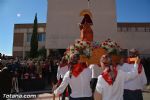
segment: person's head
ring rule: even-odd
[[[109,67],[111,63],[111,59],[109,55],[107,54],[103,55],[102,55],[100,59],[100,64],[102,68]]]
[[[70,56],[70,63],[73,64],[77,64],[80,58],[79,59],[79,54],[74,54]]]
[[[135,57],[139,56],[139,54],[138,50],[137,50],[133,48],[133,50],[132,48],[129,52],[129,56],[131,57]]]
[[[122,65],[127,62],[127,57],[125,56],[121,56],[120,63],[118,64]]]
[[[60,66],[66,65],[68,63],[66,59],[63,57],[62,58],[60,62]]]

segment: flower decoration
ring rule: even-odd
[[[93,49],[100,48],[101,47],[101,43],[98,41],[93,41],[92,43],[92,47]]]
[[[120,46],[115,42],[109,39],[107,39],[107,40],[101,43],[101,47],[105,49],[106,49],[109,54],[114,54],[118,55],[121,50]]]
[[[83,41],[79,39],[75,40],[75,43],[72,45],[71,45],[67,48],[65,53],[64,54],[65,59],[69,60],[70,59],[70,55],[76,54],[83,55],[87,57],[90,57],[91,55],[91,49],[92,51],[91,47],[91,43],[87,41]]]

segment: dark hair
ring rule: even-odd
[[[113,82],[115,81],[115,74],[113,70],[113,68],[116,66],[112,65],[112,59],[110,55],[106,54],[104,56],[103,54],[100,60],[100,62],[103,62],[104,64],[104,59],[110,60],[109,61],[109,65],[111,66],[107,66],[108,70],[108,72],[110,75]]]

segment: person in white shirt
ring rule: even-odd
[[[138,76],[135,78],[131,80],[125,82],[124,87],[124,96],[123,94],[124,100],[143,100],[142,91],[144,87],[144,86],[147,82],[147,81],[144,69],[141,63],[140,65],[139,63],[138,68]],[[131,72],[129,71],[133,70],[134,66],[134,61],[132,61],[128,60],[128,63],[124,63],[122,67],[120,67],[120,69],[126,72]],[[133,49],[131,50],[130,51],[130,58],[137,57],[139,55],[137,50]]]
[[[118,70],[117,66],[116,65],[114,66],[110,65],[111,61],[110,57],[107,55],[103,55],[100,60],[100,64],[105,68],[102,74],[98,77],[98,81],[96,87],[95,96],[94,94],[95,100],[123,100],[123,93],[124,85],[125,81],[132,79],[136,77],[138,73],[137,70],[137,63],[139,63],[140,59],[139,61],[138,57],[135,63],[134,68],[133,70],[129,72],[125,72],[121,70]]]
[[[91,83],[92,94],[94,94],[95,89],[97,82],[98,77],[102,72],[103,69],[100,65],[96,64],[90,64],[89,67],[90,68],[92,72],[92,76]],[[94,100],[94,96],[93,99]]]
[[[61,84],[61,85],[53,92],[57,95],[61,94],[64,91],[68,84],[70,85],[71,89],[71,94],[69,100],[92,100],[92,91],[90,87],[91,75],[92,74],[91,70],[87,67],[86,63],[83,63],[79,62],[79,56],[76,54],[71,57],[70,65],[71,67],[70,71],[68,71],[65,75]]]
[[[65,73],[69,70],[68,65],[68,63],[66,59],[62,58],[58,67],[57,74],[58,85],[60,85],[60,83],[61,83],[63,78],[64,78]],[[65,100],[66,94],[67,87],[68,89],[69,87],[68,85],[62,94],[62,100]]]
[[[57,80],[59,80],[63,79],[64,76],[67,71],[69,70],[67,61],[63,58],[61,59],[63,60],[61,60],[57,70]]]

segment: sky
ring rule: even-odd
[[[38,21],[39,23],[46,22],[47,10],[47,0],[0,0],[0,53],[8,55],[12,55],[13,38],[14,24],[21,23],[33,23],[35,15],[35,13],[37,13]]]
[[[43,23],[46,22],[47,12],[47,0],[0,0],[0,53],[8,55],[12,55],[13,38],[14,24],[21,23],[33,23],[34,17],[35,17],[35,13],[37,13],[38,21],[39,23]],[[150,0],[116,0],[116,8],[117,18],[117,22],[150,22]]]

